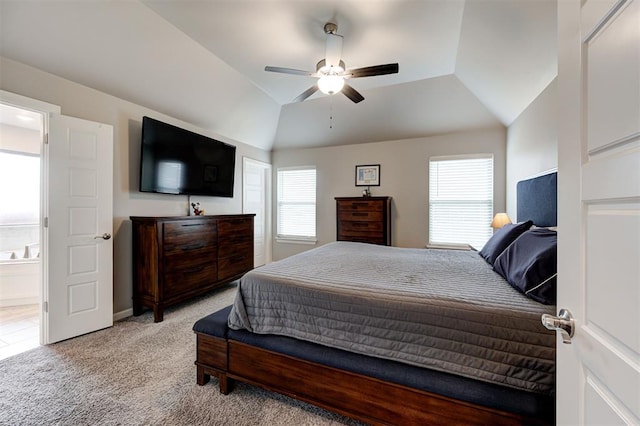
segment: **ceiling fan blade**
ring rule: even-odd
[[[312,95],[317,91],[318,91],[318,86],[316,83],[297,97],[291,102],[299,102],[303,101]]]
[[[325,64],[332,67],[336,67],[340,66],[341,57],[342,55],[343,37],[340,35],[331,33],[327,33],[326,36]]]
[[[399,69],[398,63],[392,63],[394,64],[389,64],[373,66],[366,67],[348,70],[345,73],[345,75],[350,75],[351,78],[367,77],[381,75],[391,74],[398,73]]]
[[[355,103],[358,103],[365,99],[362,95],[351,86],[345,83],[342,89],[342,93]]]
[[[278,67],[270,66],[266,66],[265,71],[280,73],[297,75],[310,76],[314,76],[317,74],[314,72],[295,69]]]

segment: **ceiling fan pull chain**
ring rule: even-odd
[[[333,97],[330,97],[330,124],[329,128],[332,129],[333,113]]]

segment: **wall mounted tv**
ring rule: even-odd
[[[210,196],[233,197],[236,147],[214,139],[144,116],[142,124],[140,180],[139,191],[146,192]]]

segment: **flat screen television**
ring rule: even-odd
[[[139,191],[144,192],[229,197],[233,197],[236,147],[225,143],[145,116],[142,123],[141,158]]]

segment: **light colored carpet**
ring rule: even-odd
[[[219,393],[217,379],[202,387],[196,384],[195,353],[195,336],[192,331],[193,324],[200,318],[230,304],[236,291],[235,284],[193,301],[165,310],[163,323],[154,323],[150,312],[118,322],[113,327],[59,343],[38,348],[0,361],[0,425],[239,425],[357,425],[357,422],[298,401],[251,386],[238,383],[227,397]]]

